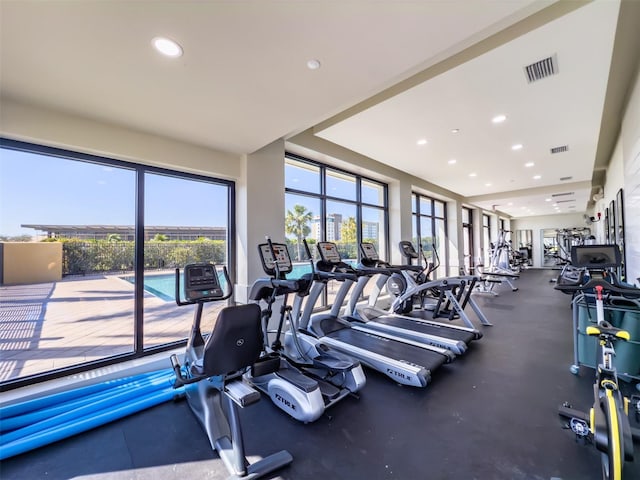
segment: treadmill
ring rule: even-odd
[[[301,332],[312,335],[325,344],[358,360],[363,364],[384,374],[400,384],[419,387],[425,387],[430,381],[432,372],[444,364],[453,360],[455,356],[451,351],[436,348],[432,349],[423,348],[411,340],[401,341],[372,332],[363,330],[337,315],[334,311],[340,309],[339,296],[344,300],[344,295],[336,296],[336,302],[330,313],[312,315],[313,307],[331,279],[344,283],[340,290],[348,290],[357,278],[351,266],[341,261],[335,244],[328,242],[319,242],[317,245],[321,260],[316,263],[313,283],[303,310],[299,314],[298,322]]]
[[[365,287],[373,276],[380,275],[385,282],[388,277],[403,270],[406,266],[393,266],[379,259],[375,246],[370,243],[361,243],[362,260],[357,269],[362,273],[350,297],[344,316],[354,322],[362,322],[367,328],[384,334],[388,332],[410,339],[449,349],[454,353],[459,355],[464,353],[471,342],[482,337],[482,332],[473,327],[450,324],[424,318],[390,312],[377,308],[371,304],[357,309],[357,303]],[[429,282],[440,290],[452,288],[448,281],[444,280]]]

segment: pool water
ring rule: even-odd
[[[175,302],[175,273],[161,274],[156,274],[146,273],[144,277],[144,290],[149,293],[167,302]],[[307,273],[311,273],[311,266],[307,263],[302,264],[297,264],[293,266],[293,270],[286,277],[290,279],[296,279]],[[218,276],[223,291],[226,287],[226,280],[221,271],[218,271]],[[127,275],[120,278],[132,284],[136,284],[134,275]],[[180,278],[181,290],[183,287],[183,274],[181,271]],[[354,263],[351,261],[347,260],[346,263]]]
[[[144,279],[144,290],[149,293],[167,302],[175,302],[175,273],[169,274],[145,274]],[[226,280],[223,274],[219,270],[218,276],[221,286],[224,290],[226,286]],[[134,275],[120,277],[120,278],[132,284],[135,284],[135,279]],[[181,271],[180,276],[180,280],[181,292],[183,288],[183,274]]]

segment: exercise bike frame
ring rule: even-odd
[[[570,425],[576,436],[589,437],[601,454],[603,479],[608,480],[622,480],[624,461],[633,461],[633,439],[640,437],[639,432],[633,430],[628,419],[629,399],[623,395],[619,388],[617,373],[613,360],[615,355],[614,342],[618,340],[630,340],[629,332],[613,327],[604,320],[604,308],[603,291],[623,294],[629,290],[617,287],[604,280],[595,279],[582,286],[570,288],[582,291],[594,288],[597,318],[597,326],[589,326],[586,331],[587,335],[598,337],[599,362],[596,368],[596,379],[593,387],[594,401],[589,414],[577,410],[566,404],[559,408],[560,415],[571,419]]]

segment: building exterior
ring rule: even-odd
[[[37,237],[52,238],[74,238],[86,240],[106,240],[112,235],[117,235],[121,241],[133,241],[135,236],[134,226],[128,225],[57,225],[35,224],[22,224],[22,228],[31,228],[38,231]],[[213,240],[226,240],[227,236],[226,227],[175,226],[146,226],[145,231],[145,240],[151,240],[157,235],[164,235],[167,240],[195,240],[202,238]]]

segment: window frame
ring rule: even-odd
[[[227,188],[227,268],[231,279],[236,278],[237,267],[235,239],[236,235],[235,214],[235,182],[228,180],[171,169],[158,167],[65,149],[0,137],[0,150],[11,150],[81,162],[126,169],[135,172],[135,187],[134,264],[133,270],[136,280],[134,287],[133,326],[133,352],[107,356],[103,358],[8,380],[0,383],[0,392],[105,367],[140,358],[186,345],[188,338],[144,348],[144,284],[141,280],[144,276],[144,213],[145,209],[144,186],[145,174],[150,173],[170,176],[182,179],[199,181],[222,186]]]
[[[445,272],[449,272],[449,256],[448,241],[449,237],[448,230],[448,206],[446,201],[442,200],[423,194],[414,191],[412,194],[412,207],[413,227],[417,237],[415,240],[421,242],[423,237],[430,236],[433,238],[438,238],[436,225],[438,220],[443,221],[444,231],[444,245],[439,248],[444,247],[444,252],[438,252],[441,264],[440,269]],[[421,218],[430,218],[431,230],[430,235],[426,235],[421,230]],[[429,213],[421,213],[421,207],[422,201],[425,205],[429,205]],[[436,203],[442,206],[442,216],[436,214]],[[434,278],[438,278],[437,271],[434,271]]]
[[[314,193],[287,186],[285,177],[285,196],[289,194],[301,196],[319,200],[320,204],[320,210],[319,241],[326,241],[327,231],[327,202],[335,202],[348,204],[356,206],[356,244],[359,245],[362,241],[363,219],[362,208],[379,210],[383,213],[384,218],[380,236],[385,240],[384,251],[379,252],[381,257],[389,258],[389,193],[388,184],[364,175],[329,165],[289,152],[285,152],[284,159],[285,163],[289,161],[305,164],[318,169],[320,180],[320,193]],[[334,173],[338,176],[342,175],[354,178],[355,182],[356,196],[355,200],[341,198],[327,193],[327,174]],[[382,205],[362,201],[362,181],[380,186],[382,190]],[[325,309],[331,306],[327,301],[325,290],[320,306],[316,306],[315,310]],[[361,260],[361,252],[357,247],[357,260]]]

